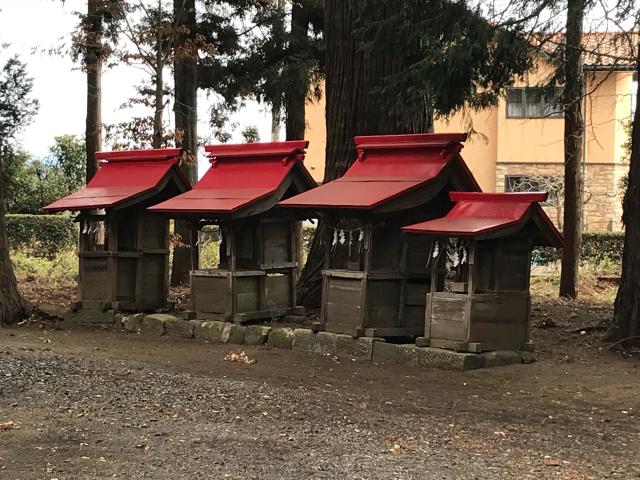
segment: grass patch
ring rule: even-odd
[[[31,256],[19,251],[12,251],[11,256],[14,266],[16,277],[20,280],[30,281],[31,277],[51,283],[61,283],[76,282],[78,275],[78,258],[75,251],[67,251],[56,254],[52,259]]]
[[[219,243],[216,241],[210,241],[201,243],[199,252],[200,258],[200,269],[207,269],[218,268],[220,259],[219,254]]]
[[[55,305],[66,308],[77,296],[78,260],[75,250],[59,252],[51,259],[29,256],[20,251],[12,251],[11,255],[20,293],[28,304],[35,306],[44,305]]]

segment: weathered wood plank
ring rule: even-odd
[[[277,307],[275,308],[291,307],[291,286],[290,275],[285,275],[273,276],[269,275],[265,277],[265,302],[267,307]]]

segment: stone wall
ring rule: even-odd
[[[400,364],[452,370],[464,370],[522,363],[530,363],[536,360],[532,352],[499,351],[479,353],[459,352],[427,347],[419,347],[414,344],[398,344],[388,343],[382,338],[356,338],[346,335],[308,329],[273,325],[251,325],[247,326],[215,321],[186,320],[169,314],[116,314],[111,312],[111,319],[116,330],[149,335],[188,338],[215,344],[244,345],[254,347],[264,346],[272,348],[286,349],[304,353],[386,364]]]
[[[585,171],[585,198],[584,211],[585,231],[591,232],[622,231],[622,200],[624,192],[621,186],[621,181],[628,170],[628,166],[619,164],[587,164]],[[551,176],[562,177],[564,173],[564,166],[559,163],[497,163],[496,191],[500,192],[505,191],[505,177],[522,175],[533,176]],[[557,226],[562,222],[562,206],[546,205],[542,207]]]

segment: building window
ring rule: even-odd
[[[547,192],[548,196],[547,201],[542,205],[555,205],[562,196],[563,186],[563,180],[561,176],[539,175],[506,175],[504,187],[505,192]]]
[[[561,118],[563,115],[563,109],[561,101],[561,88],[554,88],[551,92],[547,89],[529,87],[527,88],[509,88],[507,91],[507,100],[506,105],[508,118]]]

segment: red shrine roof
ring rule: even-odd
[[[178,167],[178,161],[181,153],[181,149],[151,149],[147,150],[136,150],[105,152],[96,152],[96,158],[100,164],[99,170],[83,189],[60,199],[44,208],[45,211],[52,212],[70,210],[119,207],[155,191],[164,186],[171,176],[175,176],[180,179],[181,191],[188,190],[189,183]]]
[[[558,247],[564,246],[564,239],[538,203],[547,200],[547,192],[537,193],[490,193],[468,192],[450,192],[450,197],[456,204],[445,217],[431,220],[404,227],[403,230],[409,232],[454,237],[495,238],[515,233],[532,220],[542,232],[543,244]]]
[[[413,134],[409,135],[392,135],[358,136],[354,137],[358,158],[342,177],[324,184],[317,188],[279,203],[284,207],[326,209],[358,209],[369,210],[380,206],[415,189],[445,177],[448,170],[455,167],[462,176],[467,189],[480,190],[473,176],[459,154],[463,143],[467,139],[467,134]]]
[[[186,214],[210,213],[215,214],[231,214],[247,207],[254,206],[263,199],[264,203],[256,208],[263,211],[273,207],[282,198],[291,182],[297,185],[297,193],[317,186],[302,163],[308,142],[301,140],[281,142],[206,146],[205,150],[209,153],[211,167],[199,182],[190,191],[154,206],[149,210],[167,213]]]

